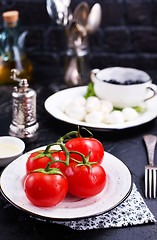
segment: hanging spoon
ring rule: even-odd
[[[74,19],[73,21],[71,21],[68,31],[69,35],[69,41],[71,44],[71,46],[76,47],[80,47],[82,43],[82,33],[80,28],[78,24]]]
[[[69,20],[69,15],[71,18],[71,12],[70,14],[69,6],[71,2],[71,0],[47,0],[47,4],[46,5],[49,16],[54,20],[57,24],[65,26],[68,24]]]
[[[91,33],[95,32],[99,26],[101,22],[102,14],[101,8],[100,4],[96,3],[92,8],[88,16],[86,29],[87,29],[88,32]]]
[[[56,5],[54,1],[52,0],[47,0],[46,3],[46,5],[47,11],[50,17],[51,17],[55,22],[58,17],[58,15]]]
[[[75,9],[73,16],[74,20],[79,24],[80,28],[84,35],[86,35],[86,28],[87,20],[89,12],[89,7],[88,3],[84,2],[81,2],[80,5],[79,3]]]

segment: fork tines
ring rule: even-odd
[[[145,196],[147,199],[148,195],[148,191],[149,193],[149,198],[152,198],[152,191],[153,193],[153,198],[156,198],[156,190],[157,192],[156,185],[156,179],[157,167],[148,165],[146,166],[145,167]]]

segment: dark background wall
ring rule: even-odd
[[[91,7],[95,2],[99,2],[102,7],[102,22],[100,27],[96,33],[90,37],[90,60],[91,68],[97,67],[102,68],[112,66],[128,66],[146,70],[157,70],[157,0],[99,0],[95,1],[91,0],[87,0],[87,1]],[[2,30],[2,12],[9,10],[20,10],[20,17],[21,31],[25,30],[29,31],[26,41],[26,50],[33,63],[47,64],[45,63],[47,62],[53,66],[62,65],[63,61],[64,52],[66,44],[63,28],[55,24],[48,15],[46,8],[46,0],[0,0],[0,27]],[[73,10],[80,1],[76,0],[72,0],[71,6]]]

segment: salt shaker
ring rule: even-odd
[[[10,135],[25,139],[32,138],[37,134],[37,131],[39,127],[39,125],[36,118],[36,93],[33,89],[29,88],[28,82],[27,79],[23,79],[17,78],[18,71],[15,69],[10,70],[12,74],[11,78],[14,80],[19,82],[19,85],[14,87],[14,89],[12,95],[13,104],[12,109],[12,117],[13,117],[9,132]]]

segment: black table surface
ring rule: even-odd
[[[149,224],[119,228],[104,229],[80,231],[73,230],[67,227],[55,224],[41,222],[41,221],[34,219],[20,210],[11,205],[0,193],[0,239],[3,240],[7,239],[7,240],[48,239],[73,239],[77,240],[92,239],[109,239],[107,240],[114,239],[118,240],[121,239],[140,239],[145,240],[150,239],[154,240],[157,239],[157,224]],[[143,135],[148,134],[153,134],[157,135],[157,118],[148,123],[134,128],[109,132],[107,131],[93,131],[94,137],[101,141],[106,151],[114,155],[123,161],[129,168],[133,176],[133,180],[142,196],[144,199],[144,167],[147,163],[147,156],[145,146],[143,140]],[[40,126],[38,138],[32,142],[27,142],[25,152],[41,146],[46,145],[55,141],[69,131],[77,129],[77,127],[57,120],[47,113],[44,107],[45,100],[52,94],[59,90],[67,87],[64,83],[62,75],[58,69],[54,69],[49,66],[43,66],[38,69],[35,74],[34,81],[30,84],[32,88],[36,90],[37,94],[37,118]],[[13,87],[11,86],[0,86],[0,136],[8,135],[9,126],[12,120],[12,100],[11,95]],[[157,219],[157,200],[149,199],[145,199],[146,204]],[[153,72],[149,74],[154,74],[153,82],[157,83],[156,78],[156,74]],[[157,151],[154,156],[157,160]],[[4,168],[0,168],[0,172],[2,172]]]

